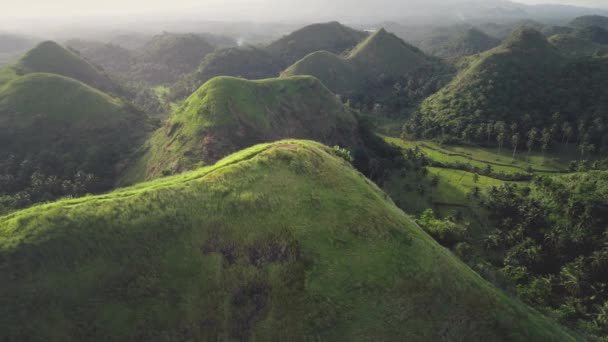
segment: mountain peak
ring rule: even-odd
[[[75,53],[67,49],[53,41],[44,41],[26,53],[16,65],[22,72],[27,73],[39,72],[55,74],[75,79],[95,88],[110,92],[114,92],[117,88],[112,81],[102,72]]]
[[[523,27],[513,32],[502,44],[508,47],[517,47],[525,49],[528,48],[533,48],[550,47],[550,45],[546,38],[542,33],[535,29],[527,27]]]

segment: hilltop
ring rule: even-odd
[[[556,47],[550,44],[540,32],[529,29],[523,29],[516,32],[498,47],[479,56],[449,84],[440,91],[424,101],[411,121],[409,127],[410,133],[432,137],[441,136],[457,140],[466,135],[465,140],[471,139],[478,131],[479,125],[491,122],[515,123],[519,126],[515,133],[520,133],[520,137],[525,137],[528,130],[534,127],[541,129],[556,124],[561,125],[566,121],[573,125],[580,121],[591,123],[608,103],[608,93],[603,83],[608,75],[608,59],[595,58],[570,60],[560,53]]]
[[[286,67],[310,53],[316,51],[328,51],[336,53],[341,53],[351,48],[367,37],[367,33],[350,28],[343,25],[338,22],[325,23],[309,25],[290,34],[272,43],[267,47],[267,51],[273,56],[281,61],[282,65],[279,70]]]
[[[444,34],[424,42],[424,46],[420,46],[422,50],[432,55],[448,59],[453,59],[476,54],[492,49],[500,44],[500,40],[491,36],[476,28],[468,28],[463,31],[454,33],[448,31]]]
[[[352,112],[347,108],[324,86],[317,80],[311,77],[298,77],[286,79],[272,79],[255,81],[226,77],[219,77],[211,80],[190,96],[180,108],[174,112],[164,126],[151,137],[138,156],[126,177],[128,183],[192,169],[200,165],[208,165],[229,154],[258,143],[273,141],[283,138],[303,138],[316,140],[332,145],[354,147],[361,143],[357,120]]]
[[[438,61],[426,55],[419,49],[406,43],[393,34],[381,29],[356,46],[344,56],[340,56],[327,52],[316,52],[309,55],[292,65],[282,73],[283,78],[298,75],[311,75],[317,77],[335,93],[348,97],[358,106],[370,108],[379,103],[391,107],[391,112],[397,112],[404,107],[411,106],[419,100],[439,88],[444,76],[450,73],[449,68]]]
[[[111,79],[107,75],[73,52],[68,50],[56,43],[51,41],[46,41],[41,43],[26,53],[14,67],[19,74],[38,73],[49,73],[56,74],[75,79],[100,90],[107,92],[117,92],[117,87]]]
[[[351,48],[365,38],[366,33],[354,30],[335,22],[330,22],[306,26],[266,46],[258,47],[242,47],[220,50],[204,59],[196,72],[185,77],[172,88],[172,98],[177,99],[187,97],[207,81],[218,76],[232,76],[243,77],[247,79],[259,79],[275,77],[285,68],[310,53],[323,50],[339,53]]]
[[[72,182],[78,173],[92,175],[95,179],[90,179],[90,184],[80,184],[86,188],[78,191],[90,192],[105,190],[112,186],[117,172],[116,167],[143,138],[146,125],[146,115],[137,112],[121,101],[76,80],[57,75],[38,73],[31,73],[13,80],[0,89],[0,177],[8,182],[0,181],[0,199],[3,195],[16,196],[8,207],[23,207],[35,202],[74,194],[71,190],[61,186],[62,181]],[[0,214],[4,201],[0,201]]]
[[[387,196],[335,154],[334,150],[312,142],[290,140],[248,148],[211,166],[183,175],[146,183],[105,195],[57,202],[0,217],[0,259],[5,277],[0,277],[0,322],[5,340],[93,340],[250,340],[363,340],[376,339],[501,341],[522,340],[547,341],[574,341],[575,336],[489,285],[417,227]]]

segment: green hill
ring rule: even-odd
[[[275,77],[285,68],[306,55],[318,51],[325,50],[335,53],[340,53],[354,46],[364,38],[367,34],[352,29],[335,22],[309,25],[286,36],[264,47],[242,47],[216,51],[203,60],[196,72],[185,77],[172,88],[171,97],[175,99],[180,99],[188,96],[206,82],[214,77],[223,76],[229,76],[242,77],[248,79],[261,79]]]
[[[596,15],[590,15],[586,16],[582,16],[574,19],[569,25],[578,29],[586,27],[594,26],[603,28],[608,30],[608,17]]]
[[[182,106],[170,117],[165,126],[157,131],[143,148],[134,165],[125,177],[126,182],[130,183],[192,169],[200,165],[208,165],[231,153],[256,144],[286,138],[299,138],[314,139],[331,145],[356,146],[360,143],[357,120],[351,111],[342,105],[340,101],[317,80],[311,77],[300,77],[285,79],[272,79],[255,81],[226,77],[218,77],[208,82],[188,98]]]
[[[116,92],[116,85],[102,72],[76,54],[51,41],[45,41],[26,53],[15,66],[20,74],[34,73],[39,72],[56,74],[75,79],[100,90],[107,92]]]
[[[326,52],[317,52],[309,55],[292,65],[282,73],[283,78],[298,75],[311,75],[317,77],[334,92],[350,98],[356,106],[367,109],[372,109],[378,104],[388,107],[388,111],[393,114],[398,113],[405,108],[414,106],[418,101],[436,91],[443,83],[446,77],[451,77],[451,68],[435,59],[425,55],[422,51],[406,43],[396,36],[381,29],[359,44],[343,57]]]
[[[329,51],[335,53],[340,53],[351,48],[366,38],[367,34],[364,32],[355,30],[336,22],[325,23],[309,25],[286,36],[272,43],[267,47],[267,51],[280,61],[283,64],[279,71],[310,53],[317,51]]]
[[[334,154],[334,150],[312,142],[282,141],[248,149],[222,160],[214,166],[99,196],[58,202],[0,217],[0,263],[4,277],[0,277],[0,338],[8,340],[30,341],[183,340],[213,341],[222,340],[341,340],[358,341],[373,340],[564,341],[576,340],[563,329],[489,285],[417,227],[378,188]]]
[[[421,48],[429,54],[443,58],[452,59],[479,53],[489,50],[499,45],[500,41],[497,39],[488,35],[482,31],[475,28],[470,28],[461,32],[449,33],[445,36],[434,38],[423,44],[426,48]]]
[[[603,56],[608,55],[608,45],[597,44],[589,40],[585,39],[569,34],[565,34],[563,35],[556,35],[549,38],[549,42],[557,48],[564,56],[573,57],[598,56]]]
[[[73,191],[62,186],[63,181],[73,181],[76,174],[80,173],[92,175],[88,188],[78,190],[86,192],[107,190],[112,185],[117,172],[116,168],[134,146],[142,141],[146,120],[145,115],[135,112],[122,102],[78,81],[53,74],[32,73],[13,80],[0,89],[0,184],[0,199],[5,195],[13,196],[14,203],[9,208],[26,206],[33,202],[43,201],[62,196],[72,195]],[[0,200],[0,214],[4,202]]]
[[[418,69],[431,62],[420,50],[404,42],[396,36],[381,29],[353,48],[344,58],[325,52],[319,52],[310,54],[287,69],[283,74],[284,76],[309,75],[317,77],[333,91],[340,94],[351,94],[363,87],[365,83],[381,78],[397,78]]]
[[[137,79],[141,79],[153,83],[174,83],[182,74],[194,72],[205,57],[216,49],[215,45],[210,44],[206,39],[199,35],[193,34],[174,34],[165,32],[152,38],[142,49],[137,52],[136,57],[138,60],[132,73]]]
[[[82,56],[94,64],[99,66],[105,70],[112,73],[117,73],[128,72],[134,62],[134,52],[118,45],[93,41],[89,41],[77,39],[73,39],[66,42],[65,45],[71,49],[77,51]]]
[[[500,121],[509,124],[516,123],[518,127],[507,138],[509,144],[513,133],[519,133],[523,147],[528,131],[534,127],[542,130],[569,121],[571,128],[583,121],[585,130],[599,117],[608,119],[604,114],[608,104],[608,89],[605,82],[608,72],[608,58],[569,59],[564,56],[538,32],[530,29],[524,29],[516,32],[500,46],[479,56],[449,84],[440,91],[424,101],[408,126],[409,133],[421,136],[468,140],[487,141],[483,134],[478,134],[481,125]],[[578,131],[581,139],[589,132]],[[556,140],[560,133],[556,131],[552,134]]]

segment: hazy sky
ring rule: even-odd
[[[306,15],[308,11],[318,10],[325,7],[356,6],[357,0],[311,0],[299,1],[277,0],[1,0],[3,16],[12,17],[44,17],[93,15],[98,16],[109,15],[128,16],[136,13],[145,14],[177,14],[189,10],[195,10],[202,15],[208,14],[209,17],[220,17],[225,15],[235,17],[253,17],[261,15],[267,11],[278,13],[289,10],[295,7]],[[543,3],[555,3],[608,8],[608,0],[520,0],[519,2],[530,4]],[[422,4],[429,5],[433,0],[393,0],[393,3]],[[464,0],[434,0],[439,3]],[[368,0],[365,4],[377,3],[377,0]],[[486,0],[488,3],[493,0]]]

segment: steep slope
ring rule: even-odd
[[[69,180],[79,172],[93,174],[97,179],[95,189],[87,190],[104,190],[113,184],[117,164],[124,159],[131,149],[143,139],[146,119],[144,114],[135,112],[119,100],[113,98],[76,80],[50,74],[33,73],[13,80],[0,89],[0,175],[11,181],[5,183],[0,181],[0,195],[11,195],[25,190],[32,185],[30,177],[36,173],[46,176],[53,176],[63,180]],[[67,194],[60,188],[52,190],[52,194],[30,194],[33,202]],[[39,199],[33,198],[40,195]]]
[[[469,125],[471,129],[468,133],[474,133],[477,125],[492,121],[517,122],[522,129],[550,125],[554,113],[558,112],[562,113],[562,118],[573,123],[602,112],[608,102],[608,95],[605,79],[608,66],[608,59],[595,59],[570,61],[566,58],[538,32],[530,29],[523,29],[515,33],[500,46],[482,55],[474,61],[446,87],[422,103],[413,121],[417,133],[429,136],[447,135],[458,138]]]
[[[454,34],[448,34],[447,36],[435,38],[424,44],[425,48],[421,47],[426,53],[443,58],[452,59],[479,53],[489,50],[499,45],[500,41],[497,39],[488,35],[479,29],[474,28],[470,28]]]
[[[570,341],[576,339],[550,321],[494,289],[412,223],[376,186],[355,171],[331,149],[313,142],[285,141],[257,146],[228,157],[216,165],[183,175],[140,185],[106,195],[59,202],[0,217],[0,257],[4,277],[0,277],[0,337],[9,340],[173,340],[290,340],[367,340]]]
[[[221,50],[208,56],[203,61],[196,72],[184,78],[172,88],[172,98],[177,99],[186,97],[207,81],[218,76],[230,76],[243,77],[247,79],[259,79],[275,77],[285,68],[306,55],[318,51],[325,50],[335,53],[340,53],[354,46],[365,37],[365,33],[351,29],[336,22],[309,25],[286,36],[264,47],[256,47],[234,48],[226,50]]]
[[[311,77],[300,77],[285,79],[271,79],[259,81],[251,81],[235,78],[221,77],[212,79],[187,99],[183,105],[170,117],[165,126],[157,131],[143,148],[140,155],[125,177],[125,182],[130,183],[192,169],[199,165],[210,164],[231,153],[258,143],[273,141],[283,138],[303,138],[317,140],[331,145],[356,146],[359,142],[358,123],[352,112],[342,105],[340,101],[317,80]]]
[[[378,103],[383,104],[397,103],[394,107],[403,104],[410,106],[434,91],[442,81],[444,75],[450,74],[449,68],[442,63],[426,55],[418,49],[406,43],[394,35],[385,30],[381,29],[362,42],[343,57],[326,52],[317,52],[309,55],[292,65],[282,73],[283,78],[298,75],[311,75],[317,77],[335,93],[346,96],[354,100],[359,106],[373,106]],[[390,108],[394,112],[398,112],[400,108]]]
[[[329,23],[313,24],[296,31],[270,44],[267,48],[268,52],[283,63],[280,69],[284,68],[310,53],[316,51],[328,51],[336,53],[340,53],[351,48],[367,37],[367,34],[345,26],[337,22],[331,22]]]
[[[36,72],[57,74],[78,80],[95,88],[108,92],[116,92],[118,87],[103,73],[79,56],[56,43],[51,41],[47,41],[41,43],[33,49],[27,52],[21,59],[16,66],[20,73],[36,73]]]

